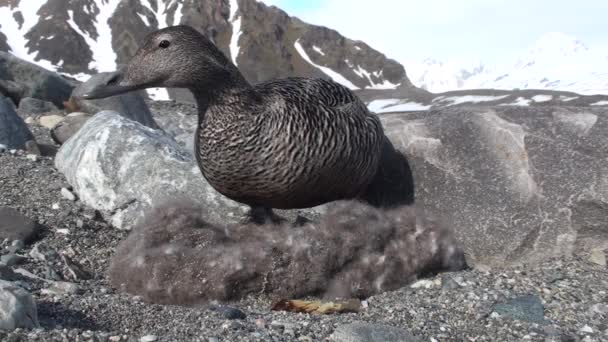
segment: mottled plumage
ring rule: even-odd
[[[126,68],[118,72],[107,85],[88,94],[89,98],[110,96],[121,92],[151,87],[180,87],[190,89],[198,102],[199,120],[195,140],[195,154],[203,175],[217,191],[232,199],[249,205],[264,215],[273,218],[271,208],[289,209],[310,207],[341,199],[370,197],[370,203],[382,205],[384,193],[368,189],[369,183],[381,184],[388,174],[378,172],[381,159],[392,159],[397,153],[384,135],[381,123],[349,89],[332,81],[294,77],[250,85],[231,61],[209,40],[189,26],[174,26],[151,33]],[[407,182],[406,193],[396,196],[411,201],[411,185]]]

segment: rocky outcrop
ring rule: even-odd
[[[33,136],[22,118],[18,116],[10,100],[0,95],[0,145],[7,149],[24,149],[27,141],[34,140]]]
[[[505,262],[531,262],[557,255],[568,255],[574,252],[608,245],[608,231],[605,223],[608,216],[608,184],[604,175],[608,172],[608,110],[604,108],[547,107],[540,108],[513,107],[459,108],[446,108],[425,113],[386,114],[382,118],[388,134],[398,148],[402,149],[410,159],[413,170],[417,204],[426,209],[438,213],[453,225],[455,231],[474,264],[501,264]]]
[[[55,160],[56,166],[65,176],[83,202],[96,209],[105,211],[114,226],[128,229],[143,216],[144,211],[172,198],[190,198],[204,204],[212,215],[208,218],[213,222],[222,222],[240,219],[247,208],[217,193],[204,179],[193,157],[175,142],[171,136],[159,130],[154,130],[127,119],[115,112],[103,111],[93,117],[69,140],[60,149]]]
[[[8,81],[11,84],[16,84],[21,87],[19,98],[15,98],[15,93],[9,94],[5,94],[5,96],[14,95],[10,97],[17,103],[20,101],[21,97],[30,97],[52,102],[56,107],[63,108],[63,102],[69,98],[74,86],[64,78],[55,73],[16,57],[9,53],[0,52],[0,81]],[[2,88],[2,83],[0,82],[0,91]]]

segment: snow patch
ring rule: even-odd
[[[27,61],[38,65],[49,70],[56,71],[57,68],[49,61],[40,59],[36,60],[37,52],[30,52],[26,46],[28,42],[24,36],[38,21],[38,17],[37,12],[44,3],[39,2],[37,3],[29,1],[27,5],[23,5],[24,1],[20,2],[22,8],[16,7],[11,10],[9,7],[0,7],[0,17],[2,17],[2,31],[7,39],[7,43],[10,48],[9,52],[18,57]],[[22,12],[23,22],[21,26],[15,19],[13,15],[18,12]]]
[[[229,20],[232,24],[232,34],[230,42],[230,52],[232,60],[234,65],[238,65],[237,62],[237,58],[239,54],[239,47],[238,42],[240,37],[242,33],[241,28],[241,23],[242,19],[239,14],[238,18],[236,14],[238,10],[238,4],[237,0],[230,0],[230,15]]]
[[[314,50],[318,53],[323,56],[325,56],[325,53],[318,47],[313,45],[313,50]]]
[[[319,69],[326,74],[332,78],[335,82],[339,83],[352,90],[360,89],[352,83],[342,75],[334,71],[329,68],[316,64],[310,59],[308,55],[299,42],[299,38],[294,44],[294,47],[304,60],[313,66]]]
[[[150,27],[151,25],[151,24],[148,19],[147,16],[143,15],[144,14],[137,13],[137,14],[147,27]]]
[[[496,96],[472,95],[465,95],[463,96],[454,96],[446,97],[442,99],[436,98],[438,99],[432,100],[434,101],[438,100],[442,102],[451,102],[452,105],[455,105],[465,103],[471,103],[488,102],[500,100],[505,98],[510,95]]]
[[[553,97],[552,95],[546,95],[540,94],[532,97],[532,100],[537,103],[550,101],[554,98]]]
[[[591,104],[591,106],[608,106],[608,100],[601,100],[603,101],[599,101]]]
[[[367,79],[370,85],[365,87],[365,89],[394,89],[400,84],[394,84],[386,79],[381,83],[376,83],[371,79],[372,73],[362,68],[359,64],[355,70],[353,67],[353,72],[361,78]],[[373,74],[375,76],[378,78],[382,78],[382,72],[375,71]]]
[[[146,90],[151,99],[155,101],[170,101],[171,99],[168,92],[166,88],[150,88]]]
[[[380,99],[371,101],[367,106],[370,111],[377,113],[397,112],[406,111],[424,111],[430,109],[431,107],[430,105],[426,105],[414,102],[398,103],[402,100],[396,99]]]
[[[577,96],[573,96],[571,97],[563,96],[564,95],[560,96],[560,100],[564,102],[566,102],[574,100],[580,98]]]

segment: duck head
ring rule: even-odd
[[[182,25],[162,29],[149,34],[142,45],[133,57],[125,66],[114,72],[104,75],[101,82],[85,92],[81,97],[88,99],[98,99],[147,88],[163,87],[186,88],[193,90],[208,89],[216,89],[233,80],[242,78],[238,70],[222,52],[207,38],[191,27]]]

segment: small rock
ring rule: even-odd
[[[461,288],[461,287],[460,283],[456,281],[453,277],[446,275],[445,274],[442,278],[442,289],[447,290],[455,290]]]
[[[11,266],[18,265],[24,262],[26,259],[25,257],[14,254],[5,254],[7,255],[2,255],[0,258],[0,262],[7,266]]]
[[[46,279],[58,281],[64,280],[63,279],[59,273],[58,273],[52,268],[48,266],[44,268],[44,276]]]
[[[60,204],[58,203],[53,203],[52,205],[52,209],[57,210],[61,209],[60,208]]]
[[[43,289],[41,292],[44,294],[52,294],[56,295],[69,294],[79,294],[83,292],[83,291],[77,284],[68,282],[57,281],[53,283],[51,287],[47,289]]]
[[[39,145],[33,140],[28,140],[25,144],[25,149],[28,154],[36,155],[39,156],[42,154]]]
[[[526,296],[518,297],[510,300],[507,302],[494,305],[493,310],[494,311],[502,316],[508,317],[514,319],[540,324],[548,324],[544,317],[544,308],[539,297],[534,295],[528,295]]]
[[[94,210],[96,209],[89,208],[85,208],[82,213],[82,215],[86,218],[90,220],[95,220],[98,216],[98,211]]]
[[[341,342],[378,342],[390,341],[411,342],[418,341],[420,340],[407,331],[399,328],[385,325],[358,322],[339,326],[338,326],[330,337],[330,341]]]
[[[604,251],[600,249],[593,249],[590,254],[589,259],[589,261],[598,265],[603,266],[607,266],[607,259]]]
[[[53,129],[59,123],[64,120],[64,116],[53,114],[51,115],[41,116],[38,120],[38,121],[40,125],[49,129]]]
[[[58,108],[51,102],[29,97],[21,98],[17,111],[22,117],[26,117],[35,114],[40,114],[58,110]]]
[[[68,271],[71,278],[75,280],[88,280],[93,278],[93,275],[88,271],[84,269],[84,267],[77,262],[73,260],[68,256],[62,253],[61,258]]]
[[[220,341],[218,337],[212,336],[210,337],[208,337],[207,340],[209,342],[218,342]]]
[[[6,207],[0,207],[0,239],[17,240],[21,240],[25,242],[29,242],[33,240],[41,228],[34,221],[26,217],[16,210]]]
[[[27,154],[26,157],[28,160],[34,161],[32,162],[37,162],[38,160],[38,156],[34,154]]]
[[[78,219],[77,218],[76,223],[77,228],[83,228],[84,226],[84,221],[80,219]]]
[[[219,306],[215,305],[210,308],[212,311],[216,311],[220,313],[221,314],[223,318],[225,318],[229,320],[240,319],[244,319],[247,317],[245,313],[239,309],[229,306]]]
[[[70,201],[76,201],[76,197],[71,191],[64,187],[65,188],[61,188],[61,193],[64,198]]]
[[[579,331],[582,333],[592,334],[594,332],[592,328],[588,325],[586,325],[582,327]]]
[[[85,113],[78,112],[74,112],[76,113],[71,113],[61,122],[56,125],[51,131],[51,137],[56,143],[61,145],[78,132],[78,131],[86,122],[92,116]]]
[[[2,144],[0,144],[0,153],[6,152],[8,149],[6,145]]]
[[[32,329],[39,327],[36,304],[31,294],[24,289],[15,285],[8,281],[0,280],[0,329],[12,331],[18,328]]]
[[[42,243],[37,243],[32,249],[29,254],[32,258],[42,261],[49,261],[55,259],[58,255],[56,251],[50,248],[49,247]]]
[[[141,337],[139,341],[142,342],[152,342],[157,341],[158,337],[155,335],[146,335],[142,337]]]

